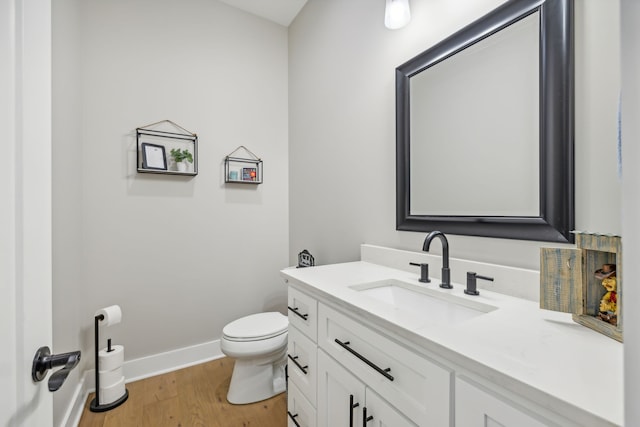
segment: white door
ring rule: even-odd
[[[51,0],[0,0],[0,163],[0,423],[1,427],[31,426],[46,427],[52,425],[52,397],[45,382],[34,383],[31,378],[32,361],[38,347],[52,345],[52,328],[51,285],[52,281],[51,248]]]
[[[418,427],[401,414],[392,406],[369,388],[366,388],[366,399],[365,406],[367,410],[367,419],[371,418],[370,420],[362,424],[368,427]]]
[[[362,409],[364,405],[365,393],[365,385],[323,351],[319,349],[318,354],[318,392],[317,403],[318,407],[317,420],[318,427],[362,427]]]

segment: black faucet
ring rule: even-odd
[[[454,287],[450,283],[449,255],[448,241],[445,235],[440,231],[431,231],[425,239],[422,250],[428,253],[431,242],[435,237],[439,237],[441,241],[442,247],[442,282],[439,286],[442,288],[450,289]]]

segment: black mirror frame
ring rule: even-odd
[[[436,230],[452,234],[554,242],[573,243],[574,213],[574,110],[573,0],[511,0],[410,60],[396,68],[396,196],[397,230],[426,232]],[[435,216],[410,214],[410,77],[428,68],[537,11],[540,11],[540,217],[483,216]]]

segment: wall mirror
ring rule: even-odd
[[[572,242],[574,222],[573,105],[573,9],[571,0],[511,0],[396,69],[397,230],[426,232],[437,229],[452,234],[557,242]]]

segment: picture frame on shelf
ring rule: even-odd
[[[165,147],[162,145],[147,143],[141,143],[142,158],[143,158],[142,166],[144,169],[163,170],[167,170],[167,161]]]
[[[257,168],[253,167],[245,168],[247,167],[243,168],[242,169],[242,180],[245,181],[256,181],[257,179]]]

